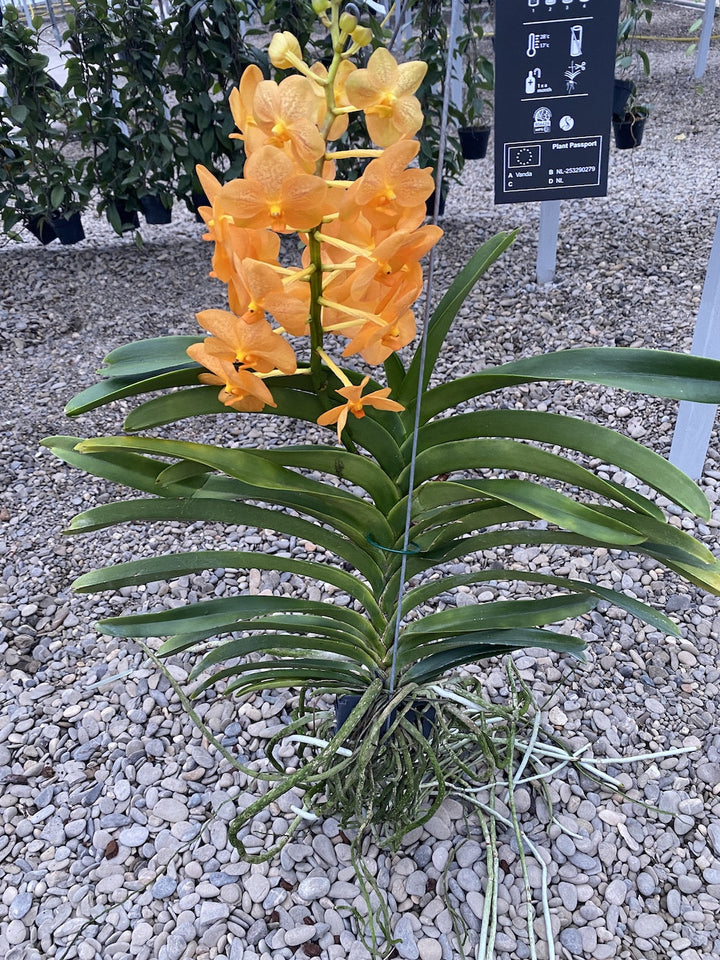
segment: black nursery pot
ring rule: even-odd
[[[66,217],[61,215],[52,216],[52,225],[54,230],[62,245],[72,245],[85,239],[85,235],[81,219],[81,213],[77,211]]]
[[[145,219],[148,224],[158,225],[171,223],[172,218],[172,212],[171,208],[165,206],[161,199],[156,196],[148,194],[139,198],[139,202]]]
[[[114,204],[120,217],[121,227],[121,232],[125,232],[139,228],[139,219],[137,210],[128,210],[126,200],[115,199]]]
[[[632,94],[636,91],[634,81],[628,80],[614,79],[612,115],[618,117],[623,117],[626,112],[628,103]]]
[[[638,116],[631,114],[626,114],[621,118],[613,118],[613,129],[616,147],[619,149],[631,149],[639,146],[642,142],[645,123],[647,118],[644,116]]]
[[[469,127],[467,128],[460,128],[458,132],[463,156],[465,160],[483,159],[486,157],[490,133],[490,127]]]
[[[434,214],[434,209],[436,192],[434,189],[432,193],[426,200],[426,213],[428,217],[432,217]],[[441,192],[438,214],[440,216],[444,215],[446,202],[447,192],[445,188]]]
[[[435,708],[421,701],[417,701],[410,710],[406,712],[405,717],[412,723],[420,728],[424,737],[429,739],[436,717]],[[340,730],[361,699],[360,695],[345,694],[337,698],[336,707],[336,732]],[[390,716],[383,726],[383,731],[387,732],[391,724],[395,720],[397,711],[393,710]]]
[[[203,217],[198,213],[198,208],[202,206],[210,206],[210,201],[204,192],[200,193],[192,192],[191,197],[192,207],[195,212],[195,219],[199,222],[203,222]]]
[[[28,230],[41,244],[46,245],[57,239],[57,234],[50,220],[45,216],[33,216],[25,224]]]

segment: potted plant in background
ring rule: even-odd
[[[74,243],[85,237],[80,217],[89,200],[85,158],[71,157],[68,148],[74,141],[74,123],[79,106],[68,89],[60,88],[47,72],[48,58],[39,52],[36,32],[25,24],[15,8],[7,7],[0,34],[5,71],[1,78],[4,86],[3,111],[7,118],[4,128],[10,144],[5,147],[5,173],[12,213],[2,217],[5,224],[12,217],[15,223],[22,221],[44,243],[52,241],[49,224],[63,243]]]
[[[203,164],[223,178],[238,176],[245,156],[239,140],[229,138],[235,126],[226,100],[248,63],[255,63],[268,75],[267,56],[245,41],[241,24],[249,22],[253,10],[242,0],[215,0],[211,3],[179,0],[163,23],[165,41],[160,53],[160,65],[175,101],[171,109],[172,118],[180,134],[180,141],[174,150],[178,164],[177,194],[192,210],[204,205],[207,201],[195,171],[197,164]]]
[[[134,159],[132,168],[124,177],[124,188],[133,192],[133,205],[141,209],[148,223],[170,223],[174,189],[177,140],[168,105],[164,73],[160,69],[158,51],[165,37],[152,3],[148,0],[133,0],[128,3],[115,1],[112,6],[116,56],[121,84],[118,92],[122,119],[128,130],[128,148]]]
[[[645,105],[639,103],[637,97],[637,81],[641,75],[646,77],[650,76],[650,63],[648,53],[637,44],[637,30],[640,20],[650,24],[652,17],[652,0],[623,0],[618,26],[618,34],[613,102],[613,126],[616,145],[619,149],[628,149],[640,145],[649,108]]]
[[[420,0],[411,7],[413,36],[406,40],[404,47],[406,57],[416,58],[427,63],[427,71],[417,94],[426,122],[418,134],[420,145],[418,163],[420,167],[430,166],[437,183],[438,162],[445,73],[445,62],[448,55],[448,31],[442,0]],[[443,214],[449,182],[459,178],[464,163],[458,136],[448,136],[445,154],[439,212]],[[456,130],[463,124],[463,116],[458,106],[451,104],[449,108],[450,122]],[[432,194],[427,203],[428,216],[433,214],[436,199]]]
[[[485,35],[485,27],[490,15],[490,6],[483,3],[468,3],[464,6],[463,17],[465,32],[458,40],[458,50],[463,58],[463,81],[464,85],[463,106],[463,124],[458,131],[463,158],[467,160],[481,159],[486,156],[491,129],[486,117],[492,109],[492,92],[494,88],[494,65],[492,60],[481,52],[481,41]]]
[[[129,128],[124,118],[125,112],[120,96],[121,76],[118,49],[125,41],[119,33],[115,12],[109,0],[71,0],[74,13],[68,16],[65,38],[74,54],[67,58],[68,86],[81,104],[75,122],[79,140],[87,157],[88,181],[99,193],[98,212],[105,215],[117,234],[139,227],[137,211],[139,206],[135,192],[135,184],[140,172],[133,149]]]

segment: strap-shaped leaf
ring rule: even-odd
[[[186,386],[197,383],[197,377],[201,368],[196,365],[194,367],[175,370],[152,377],[133,380],[103,379],[84,390],[69,401],[65,408],[66,415],[73,417],[120,399],[170,388]]]
[[[120,346],[109,353],[104,359],[107,368],[100,371],[100,375],[117,379],[137,379],[159,374],[173,369],[185,366],[201,369],[187,354],[188,347],[203,341],[203,336],[177,336],[173,335],[136,341]]]
[[[228,685],[224,692],[228,695],[235,694],[245,696],[262,690],[297,687],[307,685],[328,690],[335,689],[344,692],[351,690],[365,691],[372,677],[367,672],[353,669],[344,662],[305,657],[301,659],[265,661],[259,664],[240,665],[237,672],[243,675]]]
[[[505,479],[494,479],[473,482],[479,492],[496,498],[521,509],[535,517],[545,520],[557,526],[593,539],[604,541],[607,545],[626,546],[640,542],[645,538],[626,522],[626,517],[633,518],[637,515],[622,511],[622,520],[606,515],[597,508],[580,504],[559,492],[527,480]]]
[[[336,527],[342,520],[344,533],[362,547],[368,532],[378,542],[390,543],[393,539],[393,532],[382,513],[369,503],[350,493],[305,477],[297,473],[271,463],[255,453],[240,449],[225,449],[209,444],[201,444],[157,438],[107,437],[86,440],[79,446],[82,453],[103,453],[119,450],[192,460],[239,480],[247,486],[258,500],[293,507],[301,512],[305,511]]]
[[[426,421],[442,412],[468,400],[511,385],[541,381],[569,380],[594,383],[660,397],[720,404],[720,361],[666,351],[625,348],[579,348],[526,358],[448,382],[429,391],[423,396],[422,419]]]
[[[597,510],[609,517],[621,519],[643,535],[644,548],[649,550],[662,549],[665,555],[676,562],[699,566],[717,566],[717,561],[713,554],[702,544],[684,531],[666,522],[660,522],[652,518],[637,514],[628,516],[627,512],[614,507],[602,505]]]
[[[438,647],[436,652],[425,651],[423,658],[402,672],[402,682],[427,683],[436,681],[449,669],[528,647],[535,647],[552,650],[559,653],[567,653],[579,660],[585,660],[585,643],[578,638],[538,628],[519,628],[517,629],[480,631],[452,641],[428,645]]]
[[[103,590],[116,590],[122,587],[175,578],[209,569],[225,568],[236,569],[256,569],[285,571],[317,581],[329,583],[345,591],[363,605],[376,628],[382,625],[383,619],[372,594],[363,581],[333,565],[292,558],[268,553],[228,550],[204,550],[129,561],[92,571],[77,578],[72,585],[74,592],[85,593]]]
[[[706,497],[697,485],[680,470],[662,457],[636,441],[604,426],[569,416],[529,410],[484,410],[455,416],[426,424],[419,430],[418,447],[419,453],[438,444],[484,436],[522,439],[552,444],[586,454],[627,471],[676,503],[702,517],[709,517],[709,505]]]
[[[218,386],[197,386],[193,388],[157,397],[147,401],[132,411],[125,420],[124,429],[132,433],[149,429],[197,416],[224,414],[238,415],[238,411],[218,400]],[[299,390],[293,390],[271,384],[273,396],[278,407],[265,407],[260,414],[286,415],[298,419],[314,422],[324,409],[315,396]]]
[[[134,637],[154,637],[212,630],[218,633],[234,628],[238,621],[261,617],[266,614],[284,614],[294,611],[327,619],[329,623],[329,629],[335,629],[348,638],[354,637],[361,641],[374,638],[374,631],[366,619],[356,611],[326,603],[304,600],[288,597],[243,595],[234,597],[221,597],[156,612],[125,615],[101,620],[98,625],[102,632],[113,636]]]
[[[426,354],[423,390],[427,387],[438,357],[443,348],[449,330],[456,315],[473,287],[487,270],[513,242],[516,235],[516,231],[510,233],[499,233],[483,244],[457,276],[434,311],[430,320],[425,349]],[[415,400],[420,376],[421,349],[418,348],[410,364],[401,389],[397,392],[396,399],[407,407]],[[406,422],[411,422],[411,418],[406,418]]]
[[[370,494],[379,509],[387,515],[400,496],[398,488],[378,465],[366,457],[351,453],[339,447],[325,447],[317,445],[299,445],[290,447],[277,448],[256,452],[266,460],[286,466],[319,471],[333,475],[341,479],[357,485]]]
[[[342,640],[330,639],[320,636],[305,635],[301,633],[290,634],[270,633],[264,632],[241,638],[236,638],[216,645],[193,669],[189,677],[191,681],[212,668],[236,659],[259,653],[278,656],[299,657],[306,656],[308,651],[323,653],[334,659],[340,659],[348,663],[363,666],[372,672],[378,668],[378,661],[361,647]],[[229,667],[222,677],[232,676],[234,667]],[[220,679],[218,672],[214,670],[212,680]]]
[[[536,627],[558,622],[587,613],[596,606],[598,599],[585,592],[576,592],[535,599],[497,600],[460,607],[454,607],[426,615],[404,627],[399,639],[400,650],[406,651],[426,642],[440,640],[480,630],[505,629],[520,627]]]
[[[402,607],[402,618],[406,617],[411,610],[446,592],[459,586],[506,581],[535,583],[559,587],[572,591],[588,593],[623,609],[631,615],[672,636],[681,636],[678,627],[666,615],[645,603],[618,591],[600,586],[589,582],[528,571],[521,571],[506,569],[495,569],[444,577],[421,585],[408,591],[404,597]]]
[[[344,560],[368,580],[375,592],[380,591],[383,581],[382,573],[376,562],[366,551],[358,549],[352,542],[334,532],[303,518],[293,516],[284,511],[273,510],[245,503],[197,497],[192,499],[134,499],[96,507],[75,516],[66,532],[73,534],[91,532],[121,523],[167,520],[194,522],[201,520],[229,525],[245,526],[275,531],[286,535],[298,537],[327,550]]]
[[[40,442],[62,461],[92,474],[133,489],[168,497],[189,496],[194,493],[194,486],[176,485],[158,486],[157,477],[166,466],[165,462],[124,450],[110,451],[105,454],[94,454],[84,453],[77,448],[85,441],[78,437],[52,436]]]
[[[494,439],[470,439],[438,444],[425,450],[417,456],[415,482],[419,483],[442,474],[461,470],[484,469],[519,471],[561,481],[599,494],[607,499],[614,500],[632,508],[662,518],[662,512],[644,497],[615,483],[609,482],[571,460],[553,453],[535,448],[521,441]],[[409,471],[405,470],[398,479],[398,484],[406,491],[409,480]]]

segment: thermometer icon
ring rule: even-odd
[[[534,57],[537,51],[536,48],[536,36],[534,33],[530,33],[528,37],[528,45],[526,53],[528,57]]]

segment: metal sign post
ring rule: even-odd
[[[701,79],[704,75],[706,67],[710,44],[715,12],[716,0],[705,0],[705,7],[701,30],[701,34],[698,43],[694,79]]]
[[[599,196],[607,194],[607,168],[619,0],[504,0],[496,5],[495,66],[495,204]],[[545,224],[559,215],[557,206],[540,213]],[[543,264],[555,259],[554,249],[543,253]]]
[[[678,415],[670,452],[670,461],[694,479],[698,479],[702,473],[717,410],[715,405],[682,401],[679,406]],[[699,309],[691,353],[713,359],[720,359],[720,219],[719,215]]]

